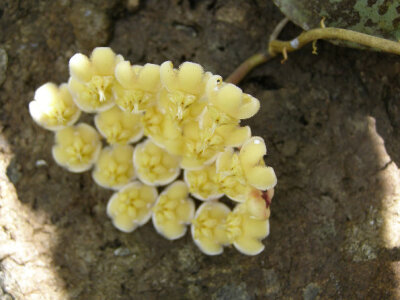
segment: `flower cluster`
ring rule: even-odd
[[[102,187],[115,190],[107,206],[107,214],[118,229],[125,232],[131,232],[151,219],[157,232],[170,240],[181,238],[190,226],[193,239],[200,250],[209,255],[221,254],[224,246],[232,245],[241,252],[248,255],[256,255],[265,248],[261,241],[269,234],[269,207],[277,180],[273,169],[265,164],[266,147],[262,137],[252,137],[250,127],[240,125],[241,120],[252,117],[259,109],[259,101],[232,84],[223,82],[221,77],[204,71],[200,65],[189,62],[182,63],[176,70],[170,61],[160,64],[132,65],[109,48],[101,47],[93,50],[90,57],[77,53],[69,61],[70,77],[67,84],[56,85],[49,82],[38,88],[29,106],[30,113],[35,122],[44,128],[55,132],[55,144],[52,151],[55,162],[72,172],[83,172],[93,168],[92,175],[95,182]],[[94,115],[94,126],[83,123],[76,124],[82,111]],[[196,203],[189,195],[203,202],[196,210]],[[225,195],[234,202],[219,200]]]

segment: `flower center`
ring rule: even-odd
[[[66,152],[68,153],[69,157],[69,162],[72,164],[83,163],[87,163],[93,151],[93,147],[91,145],[87,144],[79,137],[75,137],[75,138],[72,144],[66,148]]]
[[[99,76],[97,75],[92,77],[91,81],[87,84],[89,91],[90,94],[95,97],[92,98],[95,103],[93,103],[98,105],[103,103],[111,99],[112,95],[112,85],[114,81],[113,77],[111,76]]]

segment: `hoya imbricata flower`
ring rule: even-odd
[[[237,152],[232,149],[228,149],[219,154],[216,164],[219,181],[223,192],[231,199],[240,202],[244,202],[252,189],[255,188],[263,191],[273,188],[276,184],[277,180],[273,168],[265,166],[265,163],[263,157],[266,153],[266,147],[264,141],[261,137],[253,137],[244,143],[239,152]]]
[[[110,48],[104,47],[100,47],[93,50],[90,59],[86,56],[80,53],[76,54],[71,58],[69,63],[70,73],[71,76],[68,83],[69,88],[77,105],[85,112],[90,113],[107,110],[114,105],[114,94],[113,90],[115,83],[115,78],[114,74],[116,64],[124,59],[120,55],[116,55]]]
[[[46,129],[54,131],[61,129],[74,124],[78,119],[81,113],[80,109],[76,106],[68,89],[66,84],[59,85],[59,87],[53,83],[46,83],[37,89],[34,96],[34,100],[29,103],[29,111],[35,122]]]
[[[190,192],[193,196],[200,200],[205,201],[214,200],[222,197],[223,193],[221,192],[219,184],[217,180],[217,176],[215,164],[213,164],[196,171],[185,170],[184,175],[185,182],[188,184]]]
[[[137,181],[135,181],[127,185],[119,191],[113,194],[108,203],[107,208],[107,214],[112,220],[114,225],[120,230],[126,232],[131,232],[140,226],[146,223],[151,218],[152,210],[151,210],[157,198],[157,190],[153,187],[145,185]]]
[[[170,154],[163,149],[154,144],[151,140],[148,140],[136,146],[134,153],[134,164],[138,178],[143,182],[149,185],[165,185],[170,183],[176,179],[180,173],[179,162],[179,157]]]
[[[229,240],[225,224],[230,211],[229,207],[222,203],[216,202],[204,202],[197,210],[191,226],[191,231],[193,239],[196,244],[201,250],[203,252],[209,255],[215,255],[223,253],[223,246],[229,244]]]
[[[133,114],[128,112],[123,111],[116,106],[115,106],[108,110],[98,113],[94,119],[97,130],[98,129],[102,136],[104,136],[109,144],[127,144],[136,142],[142,138],[143,134],[143,128],[141,122],[140,123],[141,116],[137,114]]]
[[[227,235],[230,243],[231,243],[241,252],[248,255],[255,255],[260,253],[264,249],[264,245],[262,244],[261,240],[268,236],[269,232],[269,218],[261,219],[255,218],[247,209],[246,204],[238,204],[233,211],[227,216],[226,225]]]
[[[55,139],[55,144],[52,149],[52,153],[53,157],[57,163],[72,172],[83,172],[90,169],[98,158],[101,148],[100,136],[94,128],[86,124],[82,123],[75,126],[67,127],[56,132]]]
[[[187,230],[187,226],[191,221],[194,215],[195,207],[193,200],[189,196],[189,191],[185,183],[181,181],[176,181],[164,190],[159,196],[153,209],[154,213],[152,218],[154,226],[158,233],[171,240],[177,239],[183,236]]]
[[[128,61],[122,61],[116,66],[115,73],[118,83],[114,86],[115,100],[118,106],[125,111],[137,113],[144,112],[149,108],[157,103],[157,98],[160,87],[160,69],[159,65],[149,64],[142,66],[137,65],[131,66]]]
[[[269,234],[270,204],[277,181],[274,170],[265,164],[266,146],[262,137],[252,137],[250,126],[242,126],[241,121],[255,115],[260,107],[259,101],[236,86],[223,81],[222,77],[205,71],[201,65],[191,62],[184,62],[176,69],[170,61],[157,65],[149,63],[142,66],[130,63],[107,47],[98,47],[88,57],[82,54],[76,54],[69,60],[70,78],[67,85],[45,84],[36,91],[34,100],[29,105],[30,113],[36,123],[49,130],[56,131],[56,144],[53,148],[53,156],[57,163],[73,172],[82,172],[94,166],[92,175],[96,184],[116,191],[108,202],[107,213],[118,230],[129,232],[144,224],[151,218],[156,231],[167,239],[173,240],[182,237],[190,224],[193,240],[202,252],[209,255],[221,254],[225,246],[231,245],[246,255],[256,255],[264,249],[263,239]],[[95,113],[94,122],[98,131],[86,124],[72,125],[78,120],[81,110],[87,113]],[[102,150],[101,135],[107,144]],[[183,168],[183,181],[178,179]],[[224,196],[234,201],[229,203],[226,198],[218,201]],[[192,200],[191,195],[199,201]]]
[[[203,68],[199,65],[194,63],[188,62],[183,63],[178,69],[174,69],[171,62],[164,62],[160,68],[161,80],[164,88],[160,96],[160,105],[167,115],[178,121],[192,119],[201,113],[207,102],[202,99],[207,82],[211,74],[209,73],[204,73]]]
[[[233,118],[238,119],[247,119],[253,116],[258,112],[260,105],[258,100],[250,95],[243,93],[240,88],[232,84],[223,82],[221,76],[216,75],[211,77],[207,84],[207,88],[206,92],[210,103],[216,107],[222,112]]]
[[[95,166],[92,176],[96,183],[103,187],[118,190],[127,184],[135,178],[135,174],[132,160],[133,154],[133,147],[129,145],[120,145],[116,144],[116,145],[106,147],[101,152]]]

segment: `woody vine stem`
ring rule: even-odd
[[[313,45],[313,54],[317,54],[315,42],[320,39],[329,40],[342,40],[356,43],[361,45],[380,50],[381,51],[400,55],[400,43],[350,30],[330,27],[325,27],[324,20],[321,20],[321,28],[318,28],[303,32],[297,37],[290,41],[285,41],[277,40],[277,37],[288,21],[286,17],[276,26],[270,38],[267,52],[258,53],[248,58],[225,80],[228,82],[237,84],[253,69],[259,65],[265,63],[275,57],[279,54],[283,55],[282,63],[287,60],[288,54],[301,48],[312,41]]]

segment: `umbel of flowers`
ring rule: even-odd
[[[167,239],[174,240],[184,236],[189,225],[193,240],[202,252],[209,255],[221,254],[225,246],[232,245],[241,252],[248,255],[256,255],[264,249],[262,241],[269,233],[269,207],[277,180],[273,169],[265,164],[266,146],[262,137],[252,137],[250,127],[240,125],[241,120],[254,116],[259,109],[259,101],[233,84],[223,82],[221,77],[204,71],[200,65],[186,61],[176,70],[170,61],[160,64],[132,65],[120,55],[116,55],[110,48],[102,47],[93,50],[90,57],[77,53],[69,61],[70,79],[61,85],[47,83],[37,89],[29,107],[30,114],[37,124],[55,133],[55,144],[52,150],[53,157],[58,164],[72,172],[83,172],[92,169],[93,180],[99,185],[115,191],[107,206],[107,213],[115,227],[124,232],[131,232],[151,219],[156,231]],[[83,123],[76,124],[82,112],[94,114],[94,126]]]

